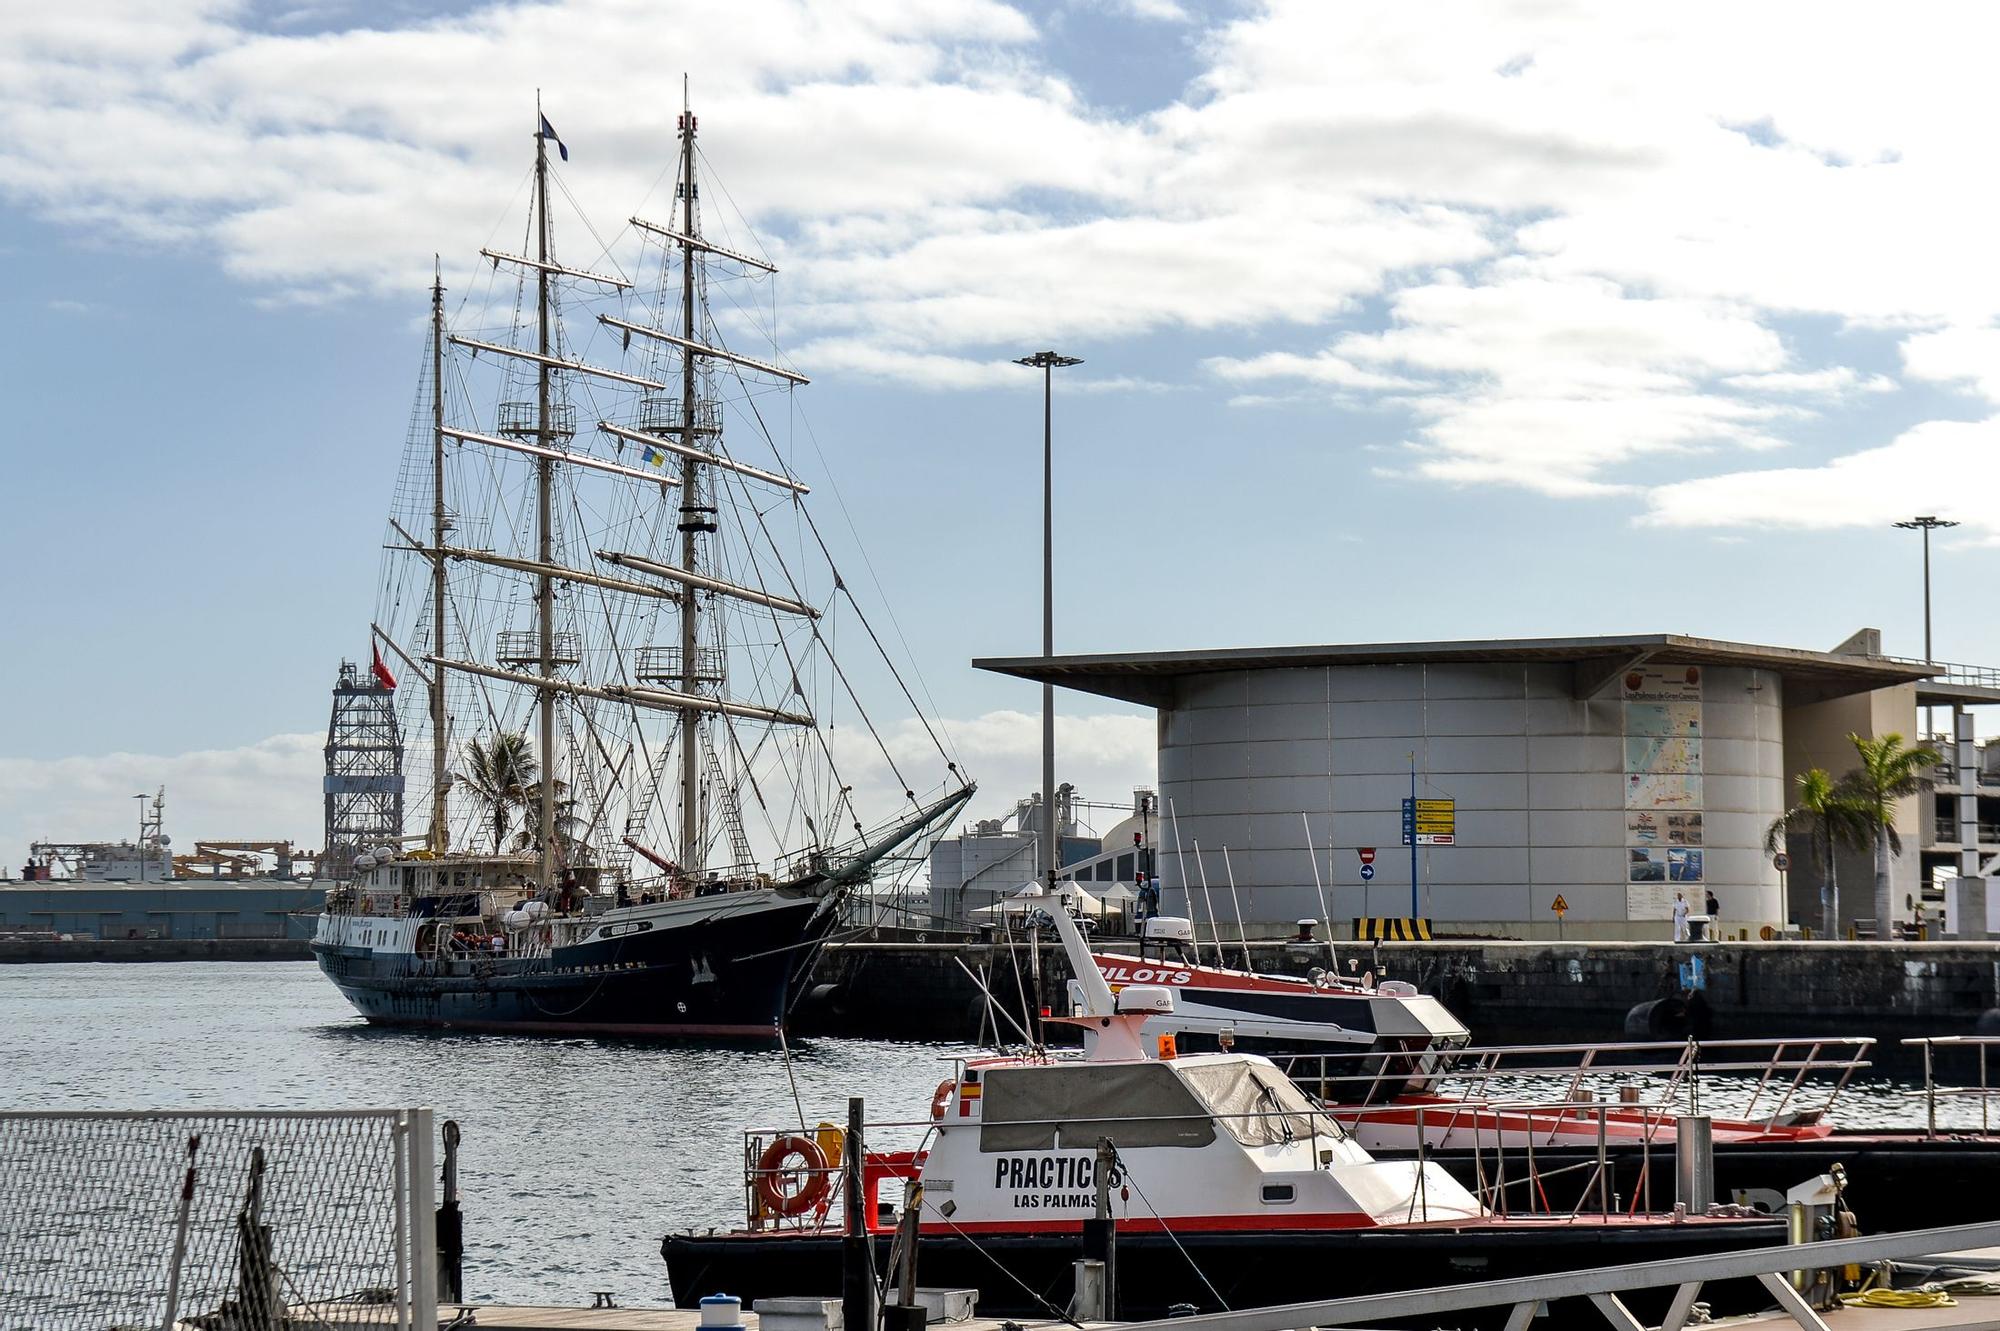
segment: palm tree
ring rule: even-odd
[[[1894,914],[1890,883],[1891,856],[1901,854],[1900,838],[1893,824],[1895,801],[1919,793],[1923,777],[1943,760],[1939,751],[1929,746],[1906,747],[1903,736],[1893,732],[1871,740],[1852,733],[1848,738],[1855,748],[1862,764],[1841,781],[1862,809],[1873,846],[1875,879],[1876,938],[1890,938]]]
[[[1866,812],[1843,782],[1837,782],[1825,769],[1814,767],[1797,776],[1797,802],[1770,824],[1764,844],[1767,855],[1783,851],[1789,833],[1808,837],[1822,873],[1821,899],[1824,936],[1831,939],[1839,937],[1839,903],[1836,854],[1838,845],[1860,848],[1868,844],[1868,825]]]
[[[525,735],[517,732],[500,732],[488,743],[475,738],[467,741],[464,748],[468,769],[463,778],[476,796],[487,804],[492,824],[494,853],[501,852],[513,808],[525,806],[538,775],[538,764]]]
[[[566,783],[556,779],[552,784],[556,856],[558,862],[567,863],[570,849],[583,822],[577,811],[577,801],[569,796]],[[524,818],[524,825],[515,838],[514,849],[522,851],[539,849],[539,821],[538,817],[530,819]],[[538,779],[524,789],[520,803],[524,810],[539,810],[542,797],[542,783]]]

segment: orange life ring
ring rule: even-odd
[[[817,1206],[828,1196],[830,1181],[825,1155],[811,1137],[788,1134],[773,1141],[760,1156],[757,1163],[756,1193],[770,1211],[785,1217],[797,1216]],[[803,1178],[796,1190],[787,1189],[787,1183],[803,1173]],[[794,1156],[802,1162],[796,1166],[789,1164]]]
[[[950,1097],[956,1085],[955,1079],[948,1078],[940,1082],[934,1093],[931,1109],[931,1119],[940,1120],[944,1118]]]

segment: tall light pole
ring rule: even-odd
[[[1957,521],[1943,520],[1931,514],[1893,523],[1896,528],[1921,530],[1923,534],[1924,641],[1925,660],[1927,664],[1933,661],[1931,594],[1930,583],[1930,534],[1932,530],[1955,527],[1960,525]]]
[[[1066,368],[1083,363],[1081,359],[1046,350],[1016,360],[1016,364],[1044,370],[1044,481],[1043,658],[1053,657],[1052,374],[1054,368]],[[1055,809],[1053,684],[1045,677],[1042,688],[1043,716],[1042,776],[1043,802],[1042,828],[1038,840],[1038,877],[1050,895],[1055,891],[1057,864]]]

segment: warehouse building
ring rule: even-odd
[[[1881,656],[1878,635],[1866,630],[1830,653],[1667,635],[1317,646],[978,660],[977,667],[1158,709],[1159,866],[1164,908],[1233,933],[1236,913],[1252,935],[1281,933],[1303,918],[1427,917],[1438,932],[1581,938],[1666,938],[1676,892],[1699,914],[1711,892],[1727,937],[1818,926],[1818,875],[1799,864],[1788,875],[1764,848],[1766,831],[1787,805],[1797,772],[1815,764],[1840,773],[1853,764],[1847,733],[1918,735],[1919,688],[1937,669]],[[1910,799],[1898,818],[1909,852],[1894,865],[1896,901],[1916,895],[1928,802]],[[1873,916],[1872,879],[1846,858],[1842,921]],[[1414,795],[1414,885],[1403,803]]]

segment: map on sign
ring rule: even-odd
[[[1569,908],[1564,895],[1558,894],[1555,899],[1550,908],[1552,911],[1560,916],[1565,914]]]

